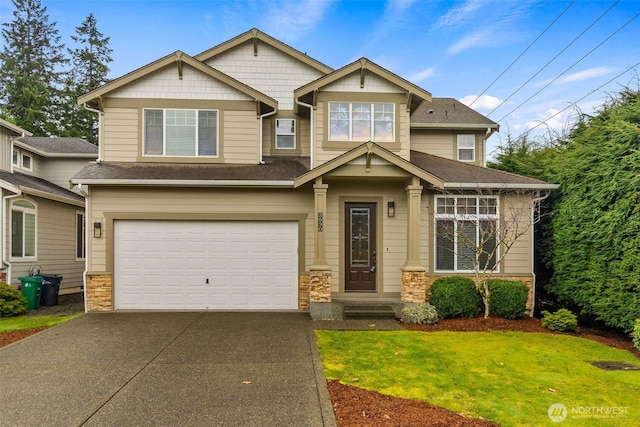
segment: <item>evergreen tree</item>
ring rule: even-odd
[[[71,58],[72,68],[68,76],[66,87],[67,107],[64,121],[65,127],[62,135],[82,137],[93,143],[98,143],[98,118],[95,113],[91,112],[76,104],[77,98],[82,95],[107,83],[107,75],[109,71],[108,64],[112,62],[111,54],[113,50],[109,48],[109,37],[105,37],[97,28],[97,21],[92,13],[76,29],[76,35],[70,38],[76,43],[77,47],[68,50]]]
[[[61,84],[63,68],[67,61],[63,54],[64,45],[60,43],[56,22],[50,23],[46,7],[42,6],[40,0],[12,0],[15,7],[12,22],[3,23],[2,35],[5,43],[0,55],[0,98],[4,117],[14,122],[19,126],[40,136],[56,135],[60,127],[55,118],[61,99]]]

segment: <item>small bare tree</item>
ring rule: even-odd
[[[485,307],[484,315],[486,319],[490,314],[490,301],[491,297],[488,282],[498,267],[516,244],[520,242],[521,237],[531,232],[534,226],[541,218],[540,206],[545,197],[540,190],[519,190],[509,189],[489,190],[477,188],[472,192],[444,193],[436,199],[436,225],[437,257],[438,269],[468,270],[473,272],[476,284]]]

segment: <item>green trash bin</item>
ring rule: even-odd
[[[43,278],[39,276],[28,276],[24,277],[20,277],[22,294],[25,296],[28,302],[28,310],[35,310],[39,308],[40,304],[41,293],[41,289]]]

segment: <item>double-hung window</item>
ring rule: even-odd
[[[296,149],[295,136],[295,119],[276,119],[276,149]]]
[[[85,245],[86,239],[86,228],[85,217],[83,212],[76,212],[76,259],[84,259],[86,256],[86,249]]]
[[[475,136],[472,134],[458,134],[457,137],[457,144],[458,160],[463,161],[475,161]]]
[[[477,266],[481,271],[497,269],[496,260],[498,256],[498,242],[497,235],[499,223],[498,197],[458,196],[436,196],[435,211],[435,229],[436,233],[435,252],[436,271],[471,272]]]
[[[395,138],[395,105],[391,103],[369,103],[329,102],[329,141],[357,141],[394,142]]]
[[[189,157],[218,157],[218,111],[212,110],[164,109],[144,109],[144,154],[148,156]]]
[[[13,201],[11,208],[11,256],[14,258],[36,258],[36,206],[25,200]]]

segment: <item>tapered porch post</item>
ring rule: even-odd
[[[326,200],[328,185],[323,183],[321,177],[318,177],[314,185],[315,212],[314,243],[314,260],[313,264],[310,268],[310,303],[325,302],[331,302],[331,270],[327,263],[326,244],[326,233],[325,229],[326,211],[327,204]]]
[[[401,301],[411,303],[424,302],[426,298],[426,269],[422,263],[420,256],[421,232],[421,198],[423,187],[420,183],[418,178],[414,178],[411,184],[406,187],[407,203],[408,208],[407,223],[407,257],[406,262],[402,269],[401,292]]]

